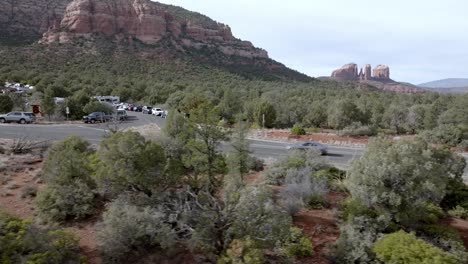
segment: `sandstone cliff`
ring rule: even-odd
[[[342,80],[358,80],[358,68],[357,64],[352,63],[342,66],[341,68],[334,71],[333,71],[331,76],[334,78],[336,78]],[[361,72],[362,74],[362,69]]]
[[[390,70],[388,66],[384,65],[378,65],[373,71],[373,78],[377,79],[388,80],[390,79]]]
[[[47,29],[61,20],[66,7],[72,0],[0,0],[0,38],[5,39],[19,38],[32,40],[40,38]]]
[[[169,38],[182,47],[200,49],[208,47],[213,48],[227,55],[235,55],[250,58],[268,58],[268,53],[264,50],[256,48],[249,42],[240,40],[234,37],[229,26],[206,19],[195,19],[189,16],[184,17],[178,13],[172,14],[175,8],[147,0],[74,0],[67,7],[60,23],[56,23],[44,34],[41,43],[68,43],[79,37],[90,38],[95,34],[100,34],[110,37],[126,38],[132,37],[146,44],[156,44],[165,38]]]
[[[331,77],[338,80],[350,81],[363,80],[371,80],[388,81],[392,81],[390,78],[390,70],[388,66],[384,65],[379,65],[373,69],[373,73],[371,77],[372,68],[370,64],[367,64],[364,69],[364,71],[362,67],[358,74],[358,67],[356,63],[351,63],[345,65],[338,69],[332,72]]]
[[[371,65],[367,64],[364,69],[362,67],[358,74],[358,64],[351,63],[345,65],[338,69],[332,72],[331,77],[332,79],[340,81],[357,81],[371,85],[381,90],[397,92],[402,93],[418,93],[424,91],[416,86],[408,84],[396,82],[390,79],[390,68],[385,65],[378,65],[372,70]]]

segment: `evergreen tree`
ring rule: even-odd
[[[54,98],[54,92],[51,87],[44,90],[46,91],[45,92],[42,101],[41,107],[44,114],[45,113],[48,117],[49,121],[51,120],[51,116],[54,112],[56,108],[56,106]]]

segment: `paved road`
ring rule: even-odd
[[[0,124],[0,138],[8,138],[12,139],[17,138],[26,137],[31,140],[60,140],[72,135],[83,137],[93,144],[97,144],[101,141],[103,136],[109,131],[109,127],[116,124],[70,124],[48,125],[30,125],[8,124]],[[256,156],[266,159],[277,159],[288,154],[286,148],[288,143],[270,141],[256,140],[251,140],[251,149]],[[325,158],[338,167],[342,169],[347,169],[352,160],[360,157],[363,153],[363,149],[355,148],[329,146],[329,153]],[[154,123],[161,127],[163,126],[165,120],[161,118],[150,115],[145,115],[138,113],[130,112],[131,117],[129,121],[124,122],[117,124],[121,128],[125,128],[144,125],[150,123]],[[468,181],[468,165],[465,169],[465,173]],[[223,145],[223,149],[229,150],[229,145]],[[468,160],[468,155],[464,158]]]

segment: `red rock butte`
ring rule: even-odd
[[[388,66],[384,65],[378,65],[372,70],[371,64],[367,64],[364,69],[362,67],[358,73],[358,67],[356,63],[351,63],[345,65],[339,69],[333,71],[331,77],[338,80],[351,81],[365,80],[372,81],[392,81],[390,78],[390,70]]]

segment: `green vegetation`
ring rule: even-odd
[[[345,201],[342,216],[345,222],[340,228],[341,234],[332,251],[332,257],[336,263],[372,263],[378,261],[389,263],[466,263],[468,256],[458,233],[450,228],[436,225],[439,219],[446,215],[442,208],[452,209],[449,214],[461,216],[465,213],[462,206],[454,207],[458,204],[464,204],[466,197],[463,191],[466,187],[462,180],[462,176],[465,165],[464,159],[445,148],[436,148],[421,140],[406,141],[402,140],[394,142],[377,137],[368,146],[363,156],[353,163],[345,183],[351,197]],[[408,234],[403,231],[413,232],[415,234]]]
[[[426,264],[452,264],[459,263],[455,257],[421,240],[416,238],[414,234],[409,234],[402,231],[395,233],[386,235],[381,239],[375,243],[373,249],[378,259],[387,263],[392,263],[417,264],[421,263]]]
[[[165,169],[167,160],[163,148],[154,142],[148,141],[142,136],[135,132],[129,131],[127,132],[118,132],[103,140],[99,149],[96,154],[99,161],[97,163],[95,167],[96,171],[96,177],[101,193],[110,195],[114,197],[125,191],[135,191],[142,192],[150,196],[154,193],[165,188],[173,182]]]
[[[446,193],[448,183],[450,178],[461,179],[464,167],[456,163],[460,163],[464,165],[464,161],[446,149],[436,149],[421,141],[399,141],[395,143],[381,139],[375,139],[368,147],[362,158],[355,162],[349,172],[347,186],[353,198],[361,202],[368,208],[376,211],[378,215],[386,215],[393,221],[405,225],[415,224],[426,219],[430,213],[428,205],[439,205]]]
[[[71,263],[77,263],[75,264],[85,263],[85,258],[79,255],[78,239],[68,231],[50,229],[52,230],[42,229],[31,223],[31,221],[15,218],[0,212],[0,263],[5,264],[22,263],[35,264],[48,263],[52,264]]]
[[[45,182],[48,184],[46,188],[38,193],[37,204],[40,214],[46,219],[59,222],[62,222],[72,218],[77,219],[84,218],[93,214],[96,206],[95,184],[92,178],[92,170],[90,164],[90,158],[89,143],[77,137],[71,137],[52,146],[48,153],[44,166],[42,176]]]
[[[225,124],[232,125],[238,116],[243,120],[262,128],[265,116],[265,127],[290,128],[297,124],[307,127],[315,127],[339,129],[343,135],[356,136],[380,133],[419,133],[432,143],[457,146],[468,140],[468,123],[466,109],[468,95],[453,96],[430,93],[407,95],[378,91],[370,86],[348,82],[321,81],[309,78],[282,67],[270,67],[274,62],[260,59],[252,60],[226,56],[210,50],[189,50],[183,54],[175,51],[167,39],[149,47],[137,42],[135,51],[99,38],[92,44],[84,40],[78,40],[72,45],[52,45],[47,47],[40,45],[16,47],[2,46],[2,61],[0,65],[0,79],[32,84],[37,88],[35,93],[44,92],[50,88],[55,96],[68,97],[67,103],[74,119],[83,116],[83,108],[89,101],[91,95],[118,95],[124,100],[148,105],[165,104],[171,109],[187,112],[199,103],[201,98],[218,111]],[[144,59],[138,56],[138,52],[151,52],[158,55],[156,60]],[[86,52],[92,49],[93,53]]]
[[[55,111],[56,106],[54,98],[54,92],[51,87],[46,88],[44,94],[41,104],[42,110],[48,117],[49,121],[51,120],[51,116]]]
[[[12,111],[14,105],[13,101],[10,97],[10,96],[2,94],[1,96],[0,94],[0,113],[7,113],[11,111]]]
[[[306,133],[305,129],[301,126],[296,124],[291,130],[291,134],[296,135],[305,135]]]

